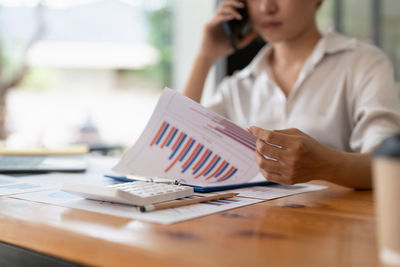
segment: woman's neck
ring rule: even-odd
[[[308,30],[289,40],[278,42],[272,44],[273,48],[273,52],[270,59],[270,63],[273,65],[282,67],[295,65],[300,64],[302,65],[311,53],[321,37],[321,36],[315,24],[308,29]]]

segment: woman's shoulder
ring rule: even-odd
[[[360,67],[369,65],[374,64],[378,62],[390,62],[389,58],[385,54],[381,49],[374,45],[365,41],[350,37],[344,35],[336,32],[330,32],[324,35],[325,43],[325,53],[334,55],[337,54],[342,56],[344,60],[351,65],[354,66],[356,65]]]
[[[328,67],[335,68],[338,80],[342,79],[346,80],[346,89],[352,95],[351,99],[353,99],[360,96],[361,92],[368,92],[368,90],[382,90],[382,84],[385,84],[386,90],[393,90],[392,85],[394,84],[393,67],[389,59],[381,49],[370,43],[353,38],[337,33],[330,33],[326,38],[326,48]],[[331,54],[331,60],[329,60],[329,54]],[[369,86],[370,89],[365,89]]]

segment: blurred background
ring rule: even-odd
[[[185,0],[0,0],[0,137],[7,145],[19,147],[32,146],[57,146],[76,143],[87,143],[93,147],[124,148],[133,144],[139,136],[151,115],[163,88],[167,86],[180,91],[183,87],[200,42],[203,25],[213,16],[218,0],[189,1]],[[335,30],[379,46],[389,57],[394,65],[399,89],[400,74],[400,0],[325,0],[318,13],[318,23],[321,31]],[[222,77],[240,67],[234,56],[218,63],[209,76],[206,85],[205,103]],[[252,54],[256,53],[258,48],[254,48]]]

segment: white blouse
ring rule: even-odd
[[[271,46],[265,46],[246,68],[224,79],[218,88],[209,108],[233,121],[243,127],[258,126],[267,129],[276,129],[297,128],[326,145],[339,150],[357,152],[370,152],[388,135],[400,131],[400,102],[395,86],[393,68],[387,57],[378,49],[368,44],[332,32],[325,35],[320,39],[314,50],[305,63],[288,98],[276,83],[266,59],[271,52]]]

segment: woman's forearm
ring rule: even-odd
[[[333,165],[331,171],[330,169],[331,175],[328,175],[326,180],[337,184],[356,189],[372,189],[372,181],[371,160],[369,154],[357,153],[353,153],[337,151],[335,159],[332,158]]]
[[[206,57],[201,54],[198,54],[193,65],[192,69],[187,82],[183,91],[183,94],[188,97],[197,102],[200,102],[204,86],[208,73],[214,62],[214,60]]]

